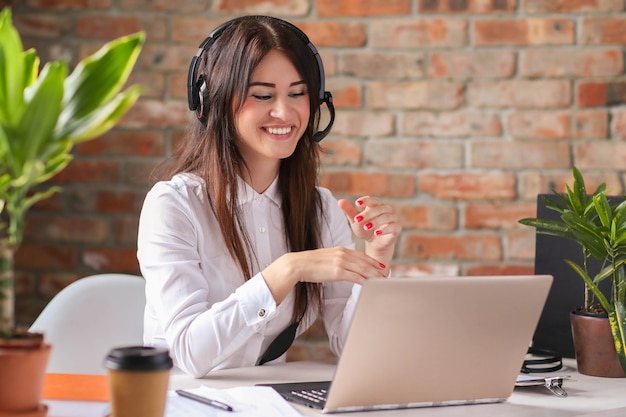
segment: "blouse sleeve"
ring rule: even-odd
[[[199,233],[215,233],[208,238],[220,239],[219,230],[208,230],[199,224],[199,214],[193,202],[198,196],[183,195],[186,189],[173,187],[170,183],[159,183],[147,194],[141,214],[138,237],[138,257],[142,274],[146,281],[146,295],[147,301],[144,337],[148,343],[164,338],[177,367],[195,377],[202,377],[215,368],[253,366],[259,354],[265,324],[277,314],[277,306],[262,276],[258,274],[243,283],[239,273],[235,279],[226,272],[214,270],[215,278],[207,280],[207,271],[203,271],[198,245]],[[220,257],[231,257],[227,253],[202,255],[215,257],[218,267]]]

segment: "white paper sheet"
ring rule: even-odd
[[[173,391],[169,391],[167,401],[165,417],[192,417],[199,416],[206,417],[243,416],[266,417],[298,417],[302,415],[297,411],[271,387],[253,386],[218,389],[201,386],[201,387],[185,390],[227,404],[233,408],[233,412],[223,410],[180,396]]]

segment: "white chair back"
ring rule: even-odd
[[[142,277],[125,274],[100,274],[79,279],[62,290],[51,300],[31,326],[30,331],[43,333],[45,339],[52,347],[47,372],[52,373],[100,374],[106,373],[103,363],[108,351],[113,347],[139,345],[143,345],[143,318],[145,303],[145,282]]]

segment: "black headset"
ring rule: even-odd
[[[188,101],[189,109],[196,112],[198,119],[205,125],[208,110],[208,106],[204,103],[204,97],[206,89],[206,85],[203,75],[198,75],[200,64],[202,60],[202,55],[208,51],[215,41],[227,29],[243,18],[240,17],[226,22],[214,29],[204,41],[199,46],[199,50],[192,59],[189,68],[187,82]],[[313,139],[318,142],[328,135],[334,122],[335,112],[332,100],[332,95],[329,91],[325,91],[325,79],[323,63],[319,54],[316,48],[310,41],[304,32],[290,23],[281,19],[267,16],[256,16],[256,18],[266,18],[274,20],[291,29],[296,36],[301,39],[304,43],[312,52],[318,64],[320,76],[320,88],[319,95],[320,103],[326,103],[328,109],[330,114],[330,119],[329,123],[325,129],[314,134]]]

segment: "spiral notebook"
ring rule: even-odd
[[[509,397],[513,390],[552,282],[550,275],[532,276],[499,276],[396,278],[387,280],[367,280],[363,286],[346,342],[332,381],[278,384],[264,384],[272,387],[288,400],[321,410],[326,413],[336,412],[502,402]]]

